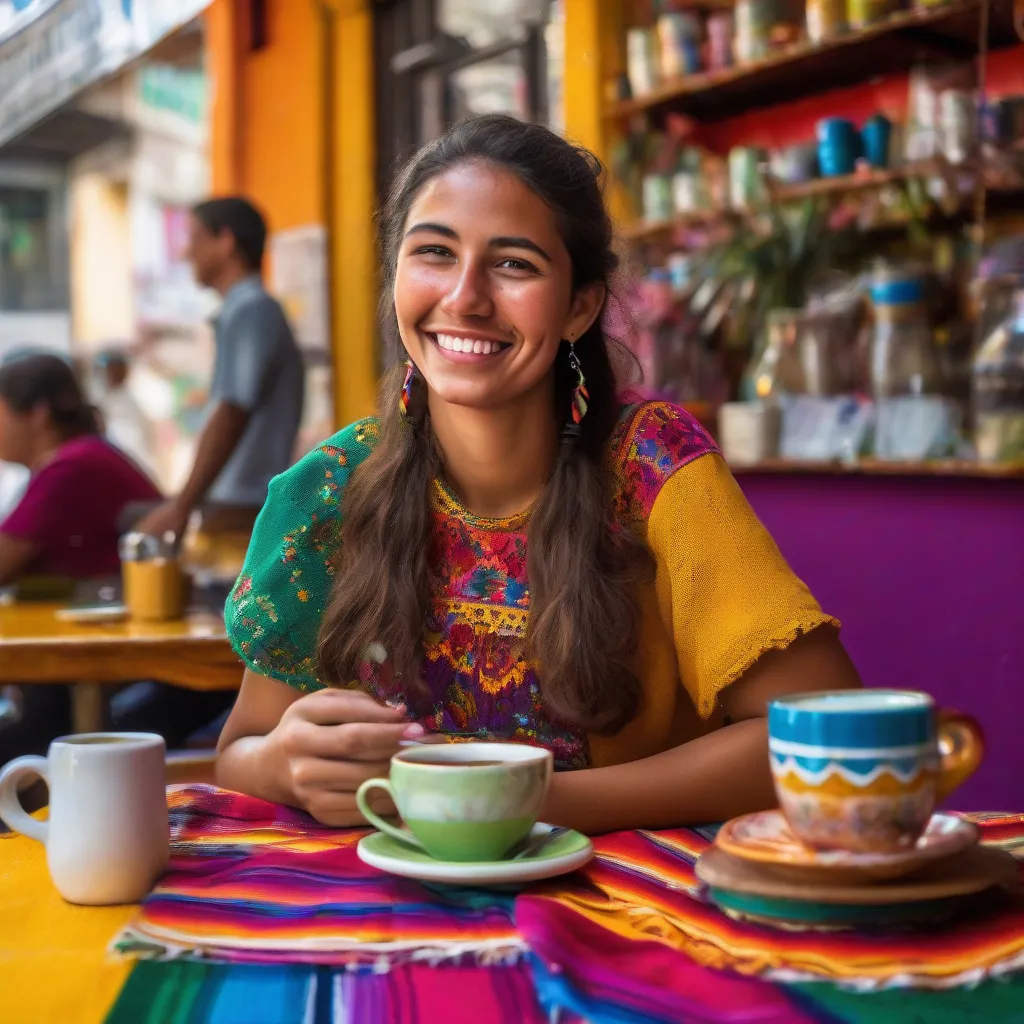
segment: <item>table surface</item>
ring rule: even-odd
[[[193,612],[181,620],[163,623],[111,622],[76,623],[59,620],[56,613],[63,605],[39,602],[15,602],[0,605],[0,683],[54,682],[123,683],[146,678],[194,689],[224,689],[238,686],[243,669],[227,638],[222,616],[211,612]]]
[[[0,1001],[0,1016],[6,1024],[37,1024],[51,1021],[66,1024],[102,1024],[132,968],[131,962],[116,960],[106,952],[110,941],[133,916],[135,906],[91,908],[73,906],[64,902],[49,880],[43,845],[16,834],[0,835]]]

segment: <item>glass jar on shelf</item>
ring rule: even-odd
[[[883,267],[876,271],[869,289],[874,318],[870,362],[870,380],[873,397],[877,400],[901,396],[934,394],[939,390],[940,378],[931,327],[928,319],[923,275],[913,271],[901,271]]]
[[[805,323],[805,312],[799,309],[775,309],[768,312],[763,345],[749,372],[748,398],[765,401],[788,394],[803,394],[806,390],[801,348],[801,336]]]
[[[973,361],[973,398],[975,422],[975,443],[979,460],[988,463],[1018,462],[1024,459],[1024,288],[1018,288],[1014,298],[1014,307],[1007,318],[992,331],[981,345]]]
[[[869,289],[874,316],[870,353],[870,377],[872,394],[876,403],[874,453],[878,458],[895,461],[918,461],[945,457],[953,453],[959,444],[961,411],[958,404],[942,393],[942,377],[925,299],[925,277],[921,271],[881,267],[876,271]]]

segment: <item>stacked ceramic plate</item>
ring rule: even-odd
[[[708,887],[710,899],[731,916],[789,928],[854,928],[916,925],[944,920],[960,909],[966,900],[1016,884],[1018,863],[1008,853],[979,845],[979,831],[973,823],[952,814],[935,813],[917,844],[903,851],[881,854],[865,854],[839,850],[819,851],[805,846],[793,836],[780,810],[749,814],[726,823],[718,833],[714,846],[699,859],[695,873]]]

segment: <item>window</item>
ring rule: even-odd
[[[545,39],[547,25],[560,6],[559,0],[396,0],[376,4],[379,187],[383,190],[398,164],[415,148],[438,136],[447,125],[467,116],[503,111],[528,120],[548,122],[548,86]]]
[[[0,179],[0,312],[37,312],[67,308],[66,283],[66,255],[62,241],[64,228],[60,192],[55,189],[14,180],[4,174]]]

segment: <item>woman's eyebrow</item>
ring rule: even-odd
[[[540,256],[548,262],[552,262],[551,257],[538,245],[527,237],[508,236],[502,236],[491,238],[489,243],[492,248],[519,248],[528,250],[533,252]]]
[[[550,256],[544,249],[527,237],[519,236],[500,236],[489,239],[490,248],[519,248],[534,252],[548,262],[553,262]],[[428,222],[424,222],[413,225],[406,231],[405,238],[418,233],[427,233],[438,234],[454,240],[459,240],[458,234],[454,229],[438,223]]]
[[[446,237],[457,240],[459,235],[451,228],[440,224],[428,222],[424,222],[412,226],[405,232],[405,238],[417,233],[430,233],[439,234]]]

